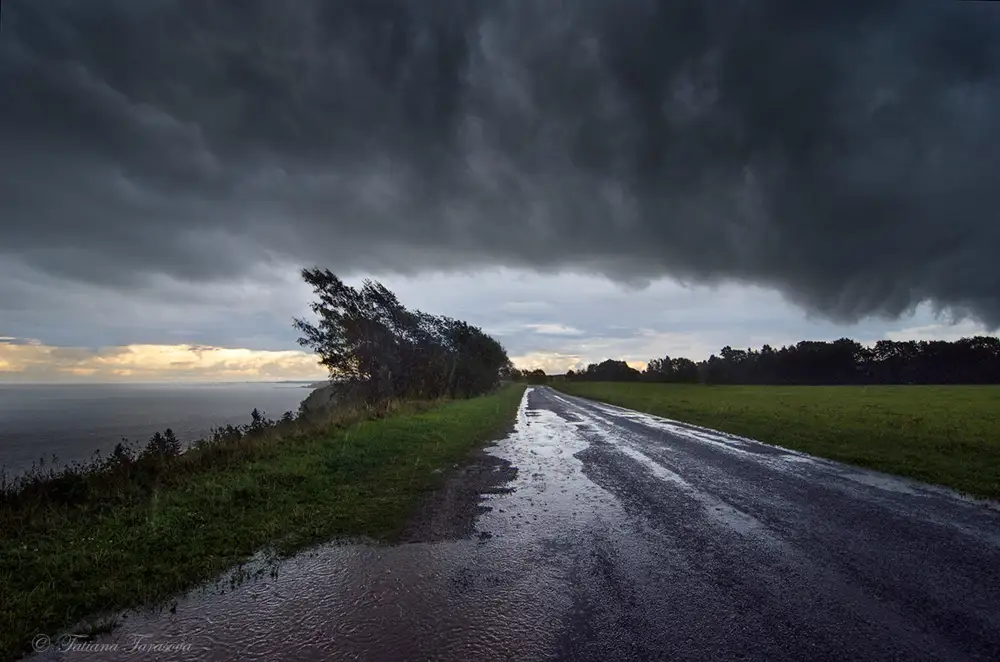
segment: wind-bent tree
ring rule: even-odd
[[[353,383],[369,401],[392,397],[470,397],[490,391],[512,368],[502,345],[478,328],[459,320],[408,310],[391,291],[379,283],[367,279],[359,289],[348,286],[329,270],[303,269],[302,275],[318,297],[310,306],[319,319],[317,325],[301,319],[294,319],[294,325],[303,335],[298,342],[316,352],[333,379]]]

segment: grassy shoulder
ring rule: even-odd
[[[184,473],[140,503],[94,507],[61,508],[38,514],[17,531],[8,530],[0,543],[0,656],[9,658],[25,650],[34,634],[53,634],[95,614],[159,602],[218,575],[266,548],[284,555],[339,536],[390,539],[398,533],[423,495],[439,485],[442,477],[432,471],[459,461],[473,448],[511,426],[524,386],[510,385],[489,396],[434,405],[404,404],[394,415],[281,440],[232,464]]]
[[[669,418],[708,427],[832,459],[951,487],[974,496],[1000,499],[1000,386],[880,386],[852,387],[716,386],[634,383],[561,383],[552,385],[565,392]]]

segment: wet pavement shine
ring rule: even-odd
[[[225,592],[198,590],[178,600],[176,611],[132,615],[111,634],[37,657],[70,660],[87,648],[92,659],[239,660],[542,660],[1000,660],[1000,512],[995,505],[966,499],[949,491],[847,466],[748,440],[562,394],[544,386],[527,390],[513,432],[487,451],[517,468],[508,489],[485,494],[473,536],[458,540],[394,545],[329,544],[282,562],[276,576],[265,574]]]

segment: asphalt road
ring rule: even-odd
[[[333,544],[312,550],[281,565],[280,572],[220,593],[208,591],[180,599],[174,611],[131,618],[99,643],[107,646],[99,658],[135,660],[135,642],[160,646],[157,659],[194,660],[356,659],[373,660],[797,660],[1000,660],[1000,509],[939,489],[565,395],[546,387],[527,391],[513,432],[488,450],[489,455],[452,476],[452,505],[434,508],[429,534],[400,545]],[[462,504],[471,505],[465,524],[446,532]],[[49,651],[45,659],[76,660],[80,653]]]
[[[570,534],[563,547],[574,582],[572,617],[563,651],[593,660],[627,658],[805,660],[1000,660],[1000,511],[942,490],[690,426],[538,388],[527,395],[525,443],[555,453],[572,436],[579,471],[590,485],[553,466],[543,478],[556,498],[586,503],[585,492],[604,492],[615,501],[592,511],[593,516],[568,527]]]

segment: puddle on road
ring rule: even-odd
[[[918,496],[923,496],[923,494],[912,486],[908,484],[903,480],[896,477],[888,476],[881,476],[871,472],[864,473],[860,472],[845,472],[840,475],[849,480],[865,485],[902,494]]]
[[[492,508],[479,517],[473,539],[396,545],[328,544],[281,562],[275,576],[264,574],[223,593],[211,586],[192,592],[177,601],[176,612],[132,613],[111,633],[89,642],[78,640],[71,651],[63,640],[36,660],[69,660],[88,647],[103,659],[135,660],[138,652],[163,660],[272,659],[536,659],[557,654],[565,617],[572,608],[572,588],[564,554],[594,517],[613,519],[623,517],[614,498],[582,476],[582,464],[572,456],[589,445],[551,411],[527,409],[530,390],[520,406],[514,431],[487,451],[519,468],[510,493],[484,495],[482,505]]]

